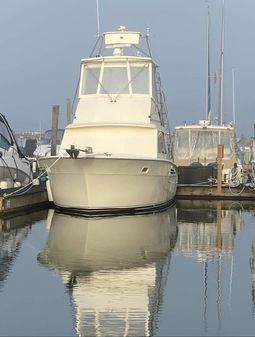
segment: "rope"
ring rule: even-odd
[[[229,185],[231,187],[237,187],[242,183],[244,175],[241,171],[242,170],[231,170],[231,175]]]
[[[245,189],[245,185],[244,183],[240,191],[236,193],[232,192],[234,191],[232,190],[230,185],[229,184],[229,189],[232,195],[237,196],[241,194],[244,190]],[[236,187],[238,187],[237,185]]]
[[[245,170],[238,170],[230,173],[233,175],[231,175],[229,187],[231,194],[236,196],[241,194],[244,190],[246,186],[247,187],[251,190],[255,190],[255,184],[254,177],[250,176],[249,172]],[[241,186],[241,190],[239,192],[235,193],[232,189],[232,188],[236,188],[238,187]],[[249,177],[251,178],[251,182],[247,184]]]
[[[18,189],[10,193],[6,194],[3,195],[4,198],[14,195],[22,195],[29,191],[31,189],[35,182],[36,181],[51,169],[62,157],[63,156],[59,156],[51,165],[36,178],[32,180],[32,181]],[[29,188],[29,189],[22,193],[17,193],[27,188],[28,186]]]

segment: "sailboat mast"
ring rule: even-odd
[[[206,72],[206,121],[207,119],[210,123],[211,117],[211,85],[210,66],[210,17],[209,4],[208,7],[208,13],[207,32],[207,53]]]
[[[235,75],[233,67],[232,69],[232,101],[233,117],[233,121],[234,127],[236,122],[235,120],[236,118],[235,107]]]
[[[220,78],[219,87],[219,97],[218,116],[218,125],[222,125],[223,111],[223,85],[224,63],[224,31],[225,29],[224,24],[225,26],[224,20],[224,16],[225,4],[224,0],[223,0],[222,5],[222,19],[221,38],[221,43],[220,62],[220,73],[219,80]]]

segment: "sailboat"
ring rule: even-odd
[[[138,32],[126,31],[125,26],[120,26],[118,31],[105,33],[99,36],[95,47],[90,57],[81,61],[79,89],[79,98],[73,122],[66,127],[58,156],[44,157],[39,159],[40,166],[48,171],[49,183],[48,187],[50,196],[56,207],[78,211],[92,211],[98,212],[128,210],[142,211],[169,206],[173,201],[176,192],[177,180],[176,167],[170,159],[169,141],[170,135],[164,97],[162,92],[160,79],[156,64],[152,58],[148,41],[148,33],[145,37],[148,49],[147,53],[140,48],[142,35]]]
[[[222,14],[221,49],[220,56],[219,94],[217,124],[211,123],[211,82],[210,59],[210,17],[209,6],[208,9],[207,39],[207,65],[206,116],[205,120],[200,120],[198,124],[177,126],[175,129],[174,136],[173,155],[174,161],[177,166],[211,166],[217,169],[217,147],[220,143],[224,146],[223,171],[223,179],[226,183],[230,181],[231,177],[231,170],[238,161],[237,157],[236,136],[234,121],[227,123],[228,124],[223,123],[223,85],[224,63],[224,3],[223,1]]]

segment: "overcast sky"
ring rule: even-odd
[[[0,0],[0,111],[6,115],[13,129],[18,131],[46,129],[51,127],[51,109],[53,104],[59,104],[61,108],[60,125],[66,126],[66,99],[73,98],[78,79],[80,59],[88,56],[95,42],[97,31],[96,0]],[[127,29],[146,32],[146,28],[150,27],[152,52],[159,66],[168,106],[170,124],[172,129],[184,122],[193,123],[205,118],[206,44],[207,4],[210,3],[211,19],[211,45],[212,73],[219,71],[220,47],[220,33],[222,0],[99,0],[100,12],[100,32],[116,30],[120,25],[125,25]],[[235,95],[237,131],[253,137],[255,94],[255,0],[225,0],[225,40],[224,105],[223,119],[227,122],[232,121],[232,67],[235,72]],[[217,114],[217,85],[213,85],[213,119]]]

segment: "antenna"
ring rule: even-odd
[[[222,22],[221,39],[221,43],[220,62],[220,76],[219,93],[219,97],[218,116],[218,125],[222,125],[223,113],[223,89],[224,81],[223,83],[224,69],[224,39],[225,29],[224,24],[225,26],[224,17],[225,4],[224,0],[222,2]]]
[[[145,35],[146,40],[149,53],[150,57],[152,57],[152,55],[149,41],[150,33],[150,28],[147,28],[146,31],[146,37]]]
[[[97,15],[97,37],[101,36],[100,35],[100,27],[99,12],[99,0],[96,0]]]
[[[210,12],[209,3],[208,6],[208,13],[207,32],[207,54],[206,73],[206,120],[211,120],[211,83],[210,64]]]
[[[236,117],[235,114],[236,116],[235,111],[235,75],[234,68],[232,68],[232,94],[233,92],[232,97],[232,101],[233,117],[233,123],[235,127],[235,124],[236,120],[235,122]]]

